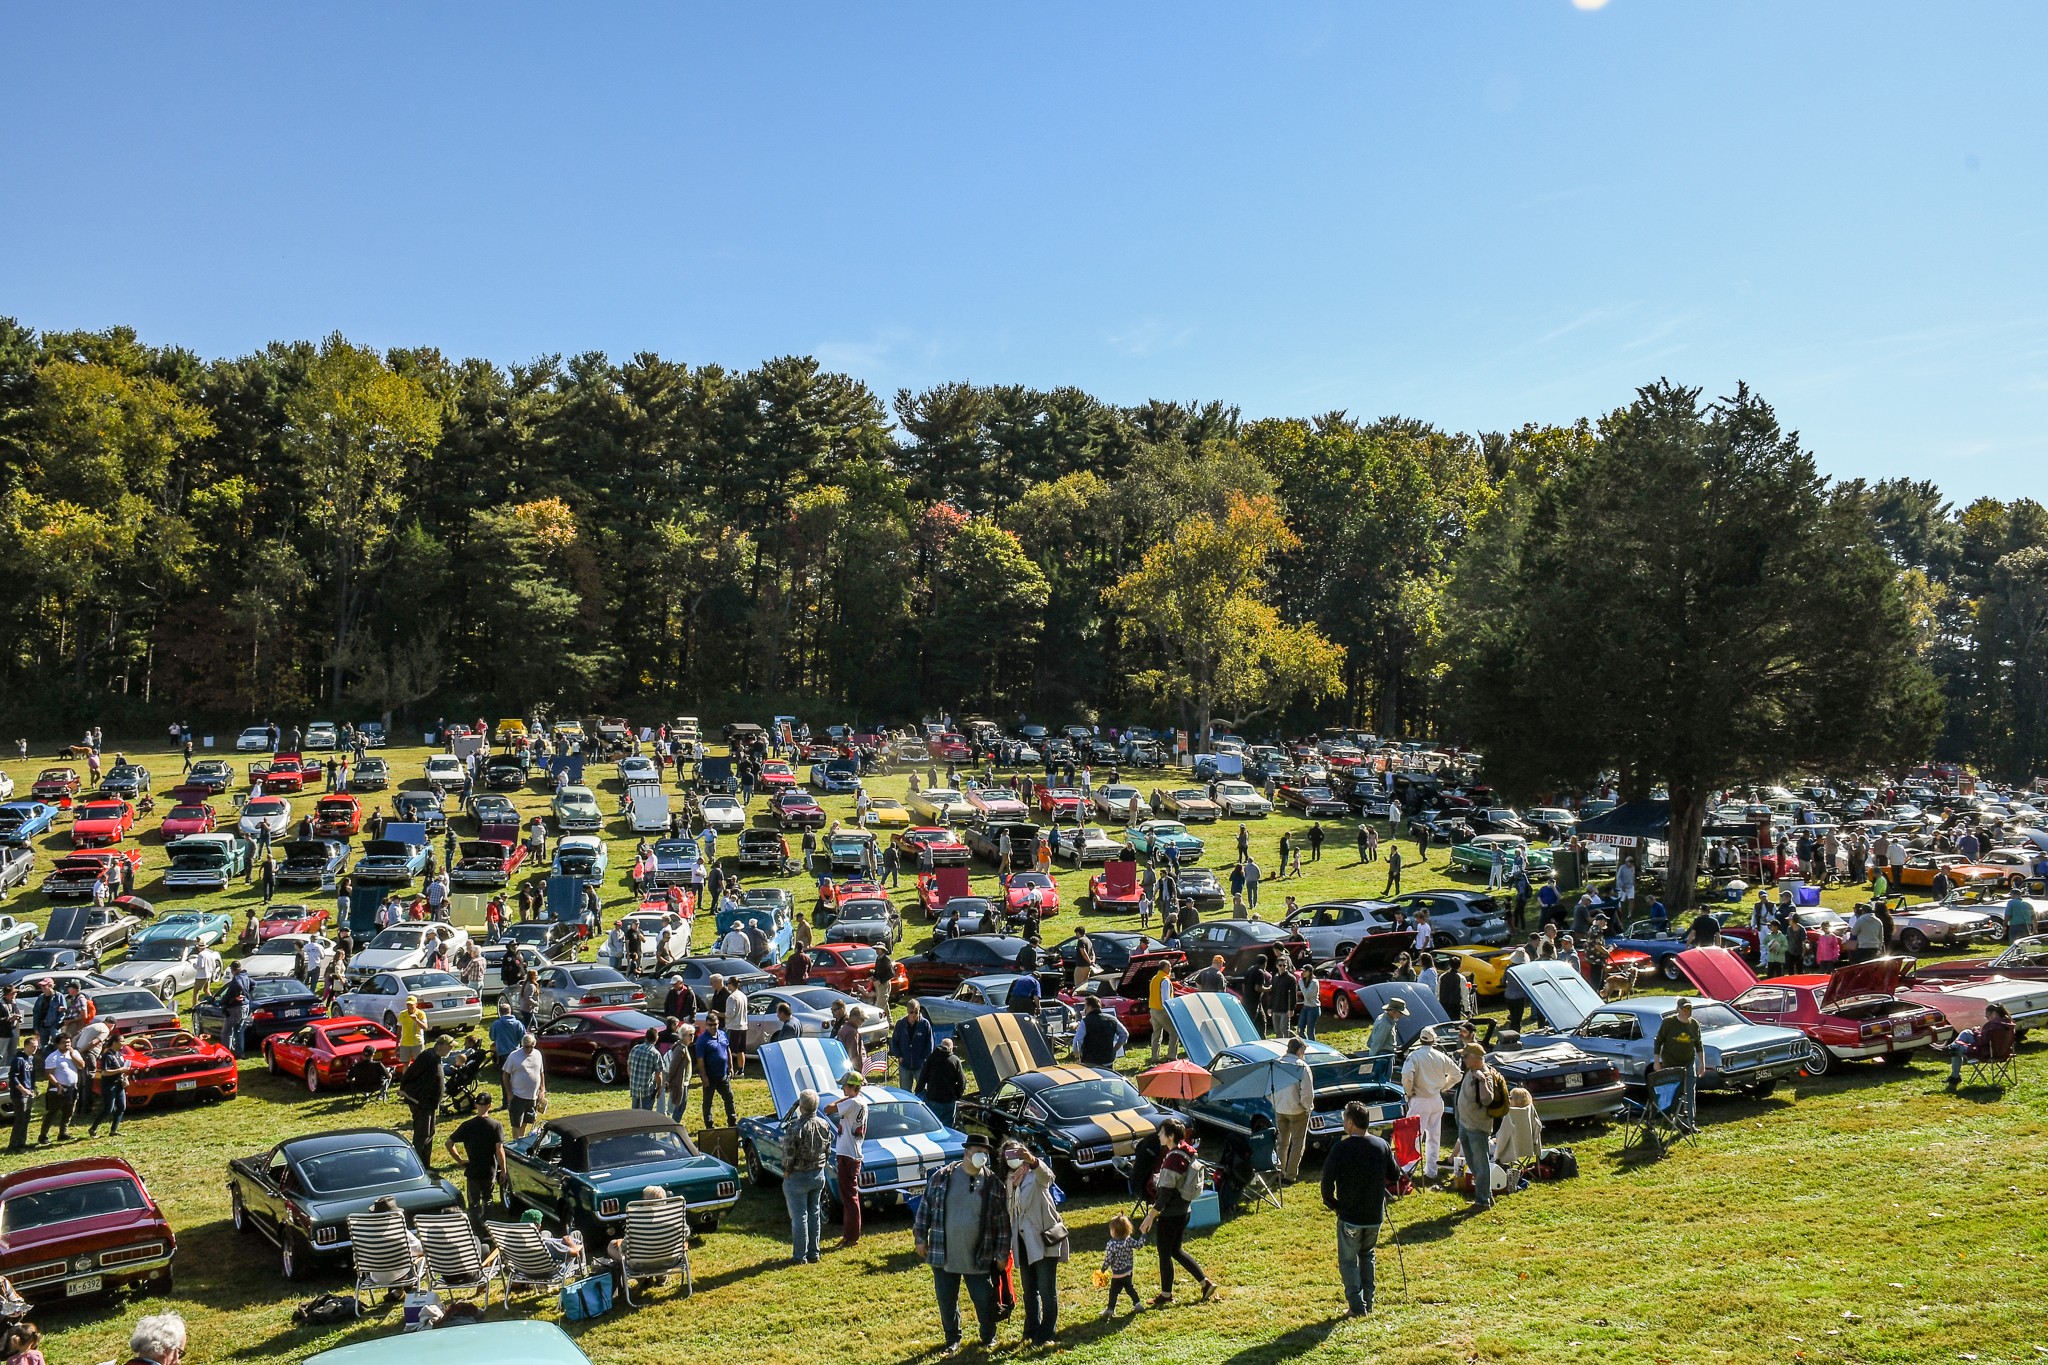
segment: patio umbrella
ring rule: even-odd
[[[1182,1100],[1200,1097],[1211,1088],[1214,1078],[1207,1070],[1185,1059],[1177,1059],[1152,1067],[1139,1075],[1137,1089],[1148,1098]]]

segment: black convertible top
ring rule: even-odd
[[[649,1112],[628,1110],[603,1110],[569,1116],[551,1121],[548,1126],[568,1138],[587,1139],[623,1133],[658,1131],[685,1131],[675,1121]]]

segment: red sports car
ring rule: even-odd
[[[851,879],[835,883],[828,879],[819,883],[817,904],[820,910],[832,910],[844,901],[863,900],[888,900],[887,893],[879,886],[863,879]]]
[[[122,1036],[119,1042],[132,1069],[126,1090],[129,1104],[140,1108],[161,1097],[188,1094],[223,1099],[234,1098],[238,1085],[237,1059],[226,1047],[211,1038],[199,1037],[181,1028],[158,1028]]]
[[[1096,977],[1073,990],[1062,990],[1058,997],[1080,1012],[1089,998],[1100,1000],[1102,1009],[1120,1019],[1133,1040],[1150,1037],[1150,985],[1155,974],[1163,969],[1171,975],[1185,968],[1186,956],[1175,950],[1133,953],[1121,978]]]
[[[117,844],[132,830],[134,822],[134,807],[122,798],[97,798],[78,805],[75,809],[71,833],[72,848],[102,847]]]
[[[167,813],[161,824],[162,833],[167,841],[191,835],[214,832],[217,827],[217,817],[209,804],[197,803],[176,805]]]
[[[1035,902],[1041,916],[1055,914],[1061,907],[1059,888],[1051,876],[1036,872],[1018,872],[1010,875],[1005,892],[1005,903],[1012,914],[1022,913],[1027,906]]]
[[[316,804],[313,814],[313,835],[317,838],[348,838],[360,832],[364,818],[360,801],[351,794],[338,793],[322,796]]]
[[[970,863],[970,850],[950,829],[928,826],[918,826],[899,832],[892,841],[907,869],[918,867],[920,849],[929,847],[934,868],[965,867]]]
[[[940,910],[951,900],[971,895],[968,868],[949,866],[937,868],[930,874],[918,874],[916,881],[920,905],[928,918],[935,921]]]
[[[65,767],[49,767],[40,772],[31,787],[31,794],[35,799],[68,806],[70,799],[76,796],[82,788],[82,780],[76,769]]]
[[[311,935],[320,933],[330,919],[330,911],[327,907],[296,904],[275,904],[267,909],[258,924],[259,941],[267,941],[275,937],[288,934]]]
[[[808,983],[819,984],[865,999],[872,997],[878,950],[869,945],[854,943],[814,944],[806,954],[807,973],[802,979]],[[892,993],[907,991],[908,977],[901,962],[895,964],[892,980]],[[783,974],[786,982],[793,979],[786,965]]]
[[[1321,1008],[1339,1021],[1370,1017],[1370,1011],[1363,998],[1365,989],[1393,980],[1393,967],[1401,953],[1413,949],[1414,933],[1405,930],[1365,934],[1341,962],[1332,963],[1318,969],[1318,991]]]
[[[1090,907],[1097,911],[1137,911],[1142,899],[1137,862],[1131,860],[1118,859],[1105,864],[1100,872],[1089,881]]]
[[[794,788],[799,785],[796,774],[791,764],[782,760],[770,760],[762,764],[759,785],[763,790],[772,791]]]
[[[308,775],[302,770],[298,754],[280,754],[272,760],[263,776],[265,794],[284,794],[302,792]]]
[[[1880,1056],[1889,1065],[1904,1066],[1922,1049],[1944,1049],[1956,1034],[1939,1011],[1896,997],[1901,978],[1914,961],[1904,957],[1877,958],[1837,968],[1832,975],[1811,974],[1759,979],[1736,952],[1723,948],[1686,949],[1675,956],[1679,968],[1705,996],[1725,1002],[1751,1022],[1798,1028],[1809,1037],[1808,1075],[1826,1074],[1846,1061]]]
[[[369,1058],[390,1069],[397,1066],[398,1046],[396,1035],[379,1023],[353,1016],[316,1020],[291,1033],[271,1035],[264,1045],[265,1062],[273,1074],[298,1077],[309,1092],[353,1084],[358,1066]]]
[[[636,1008],[586,1008],[567,1011],[546,1025],[539,1033],[538,1042],[546,1071],[590,1075],[600,1085],[615,1085],[626,1078],[628,1054],[645,1038],[647,1028],[662,1029],[663,1021]]]
[[[142,1283],[169,1293],[176,1242],[169,1222],[131,1165],[116,1157],[79,1158],[20,1169],[0,1177],[0,1209],[4,1209],[4,1235],[0,1235],[0,1272],[28,1299],[67,1300]]]

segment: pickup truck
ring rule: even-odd
[[[225,890],[236,877],[246,877],[250,870],[254,847],[251,841],[238,833],[217,832],[190,836],[171,843],[166,849],[170,863],[164,879],[166,887],[175,888]]]
[[[41,885],[42,894],[52,899],[91,899],[101,881],[107,881],[114,896],[122,894],[132,887],[141,858],[140,849],[116,849],[72,853],[60,858]]]

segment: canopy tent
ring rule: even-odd
[[[1670,804],[1667,800],[1636,800],[1622,803],[1603,813],[1579,822],[1573,832],[1588,842],[1630,847],[1669,842]],[[1755,837],[1757,828],[1747,825],[1721,825],[1710,822],[1703,829],[1704,836],[1730,838]]]

